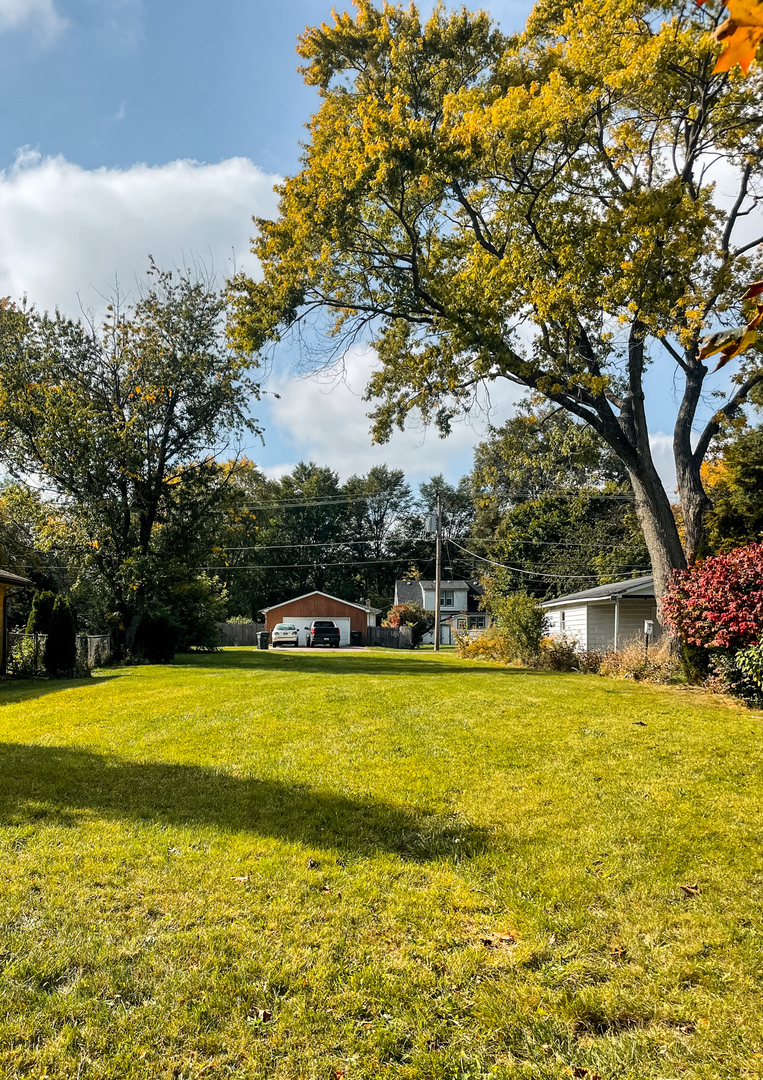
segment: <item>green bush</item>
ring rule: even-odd
[[[758,688],[763,692],[763,642],[750,646],[737,652],[734,658],[736,665],[745,676],[753,681]]]
[[[166,602],[171,612],[171,618],[177,627],[175,645],[177,651],[186,652],[192,649],[212,651],[220,647],[220,624],[227,620],[228,593],[218,578],[201,574],[188,581],[176,586]]]
[[[494,598],[491,604],[491,613],[498,629],[504,632],[507,650],[511,654],[510,659],[517,659],[528,665],[536,664],[541,651],[541,643],[547,628],[548,620],[538,601],[533,597],[523,593],[516,593],[510,595]]]
[[[41,591],[35,593],[32,602],[32,606],[26,629],[27,634],[48,634],[54,607],[57,598],[55,593],[51,591]]]
[[[57,596],[53,605],[48,628],[43,660],[45,668],[49,675],[55,677],[71,677],[75,674],[77,663],[76,624],[71,602],[65,597]]]
[[[683,641],[681,645],[681,664],[688,683],[692,685],[704,685],[710,672],[710,654],[706,648],[702,646]]]
[[[180,627],[173,614],[166,609],[155,606],[143,616],[133,647],[134,657],[149,661],[151,663],[170,663],[174,658]]]

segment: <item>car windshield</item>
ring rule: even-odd
[[[292,624],[281,623],[276,625],[275,630],[278,631],[293,631],[297,628]]]
[[[331,621],[325,621],[316,620],[313,625],[316,627],[325,628],[335,628],[335,624]]]

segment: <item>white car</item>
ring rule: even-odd
[[[298,629],[295,624],[283,623],[279,623],[274,628],[271,635],[272,645],[273,648],[283,645],[287,645],[298,646]]]

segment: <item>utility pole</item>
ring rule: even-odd
[[[441,494],[438,492],[436,499],[436,567],[435,572],[436,576],[435,585],[435,621],[434,644],[434,651],[439,651],[440,643],[440,610],[441,588],[441,539],[442,535],[441,522]]]

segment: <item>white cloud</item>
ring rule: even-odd
[[[484,396],[471,421],[454,423],[453,433],[445,440],[440,439],[435,430],[412,429],[395,433],[388,444],[373,446],[369,432],[370,422],[366,414],[372,406],[361,399],[376,361],[374,350],[353,348],[344,356],[344,370],[308,377],[295,377],[279,372],[267,382],[267,389],[281,394],[280,400],[270,400],[268,431],[275,429],[282,444],[293,450],[291,455],[329,465],[344,479],[354,473],[365,473],[374,465],[385,463],[391,467],[402,468],[411,480],[418,481],[441,472],[454,480],[471,468],[473,446],[485,436],[489,420],[497,424],[506,419],[521,394],[507,383],[493,385],[489,404]],[[272,476],[288,471],[291,466],[270,466]]]
[[[0,0],[0,32],[24,27],[28,27],[44,38],[51,39],[63,31],[67,24],[66,20],[57,9],[54,0]]]
[[[40,309],[60,308],[70,314],[79,314],[81,300],[86,308],[103,306],[99,297],[110,292],[118,279],[122,291],[129,292],[146,269],[150,252],[160,266],[171,268],[196,259],[225,276],[232,272],[234,254],[239,266],[252,267],[249,251],[253,214],[273,215],[277,201],[272,189],[278,178],[264,173],[246,158],[234,158],[212,165],[183,160],[155,167],[138,164],[126,169],[87,170],[60,157],[44,158],[32,151],[21,151],[13,168],[0,174],[0,294],[18,298],[25,293]]]
[[[650,434],[649,439],[654,464],[662,480],[671,501],[676,501],[677,497],[674,493],[676,488],[676,472],[673,451],[673,436],[660,431]]]

